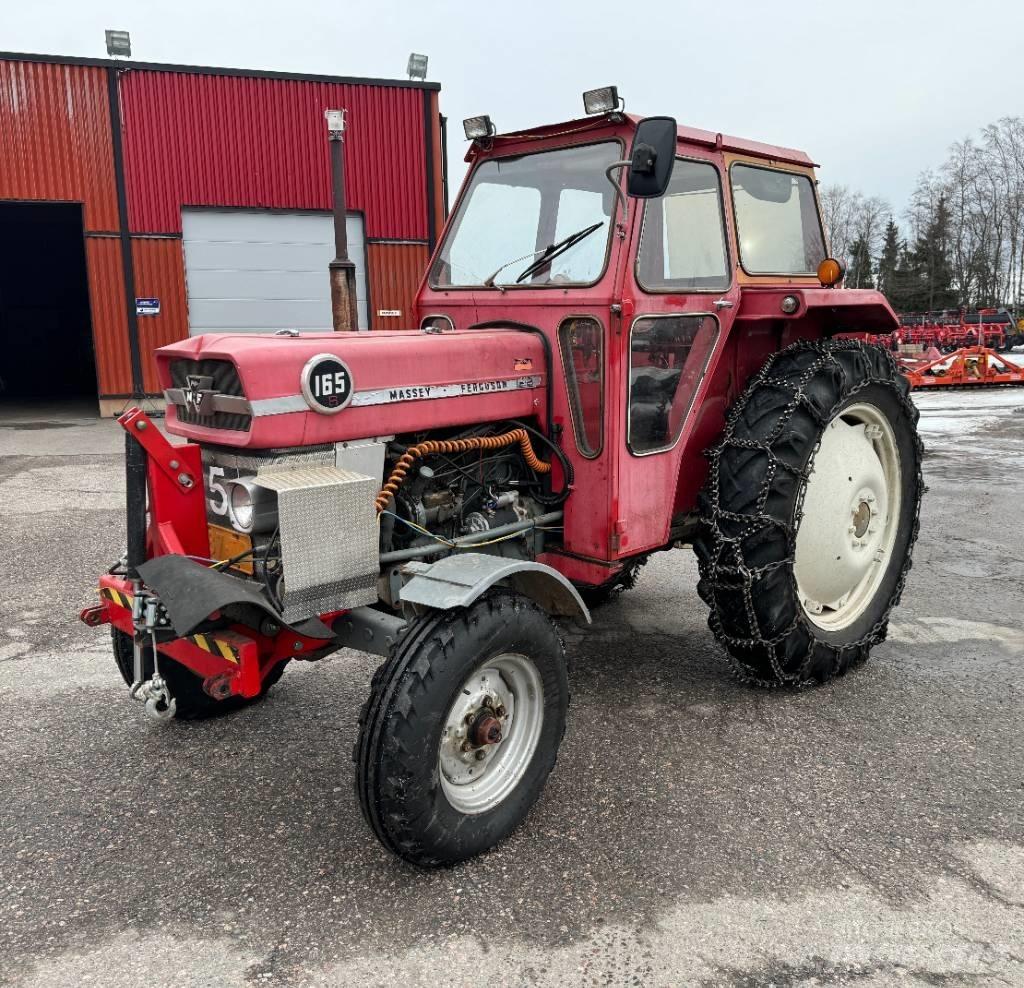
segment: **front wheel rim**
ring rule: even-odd
[[[794,569],[800,604],[809,621],[825,631],[840,631],[857,621],[869,609],[889,568],[899,524],[902,493],[901,463],[894,430],[887,416],[875,405],[864,402],[842,409],[825,427],[805,490],[796,541]]]
[[[439,778],[445,797],[454,809],[466,815],[485,813],[500,805],[515,789],[527,773],[540,739],[544,716],[544,694],[540,673],[531,658],[519,653],[503,653],[484,662],[464,681],[450,707],[441,731],[438,759]]]

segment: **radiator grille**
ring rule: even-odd
[[[215,359],[192,360],[182,358],[171,361],[170,370],[173,387],[187,389],[189,376],[211,377],[213,381],[212,387],[218,394],[241,397],[246,397],[236,368],[230,361]],[[176,405],[179,422],[210,428],[239,431],[248,431],[251,425],[251,416],[239,413],[216,411],[208,415],[199,415],[195,409],[180,405]]]

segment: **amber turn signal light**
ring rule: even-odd
[[[817,271],[817,276],[820,282],[823,287],[835,287],[842,279],[845,273],[843,266],[839,261],[830,257],[823,260],[819,265]]]

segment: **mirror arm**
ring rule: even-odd
[[[623,217],[623,223],[628,222],[628,201],[620,186],[619,182],[612,174],[613,170],[619,169],[630,166],[631,161],[627,159],[614,162],[605,169],[605,174],[608,180],[611,184],[622,207]]]

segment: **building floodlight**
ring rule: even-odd
[[[410,53],[407,65],[407,73],[410,80],[425,80],[427,72],[428,60],[428,56],[424,54]]]
[[[108,56],[113,57],[130,57],[131,51],[130,32],[122,30],[112,30],[108,29],[105,31],[106,49]]]
[[[346,124],[346,110],[342,109],[327,109],[324,114],[326,121],[329,134],[332,138],[339,137],[344,133]]]

